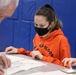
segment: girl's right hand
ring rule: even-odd
[[[11,47],[7,47],[5,50],[5,52],[9,54],[12,53],[17,53],[18,51],[18,49],[14,47],[10,46]]]

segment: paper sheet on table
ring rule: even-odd
[[[11,62],[14,62],[19,61],[24,59],[24,58],[16,56],[10,55],[6,55],[10,60],[11,58]]]
[[[44,75],[44,73],[42,72],[38,72],[36,73],[26,74],[29,75]]]
[[[59,70],[55,71],[47,72],[45,72],[45,75],[74,75],[72,74],[68,74],[63,72]]]
[[[7,75],[10,75],[19,71],[27,70],[33,68],[45,65],[47,65],[41,62],[38,62],[38,61],[24,58],[14,56],[10,55],[11,56],[6,56],[12,60],[12,64],[10,68],[7,69]]]

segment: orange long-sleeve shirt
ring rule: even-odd
[[[34,50],[39,50],[40,52],[43,56],[42,60],[45,61],[49,62],[63,66],[62,60],[66,57],[70,58],[71,54],[70,56],[70,47],[67,39],[64,35],[61,29],[60,29],[53,31],[53,32],[44,38],[40,36],[37,34],[36,35],[34,38],[33,42],[34,46]],[[26,51],[24,48],[20,48],[19,50],[18,48],[18,53],[25,54],[29,56],[30,56],[30,51]]]

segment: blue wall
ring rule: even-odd
[[[18,7],[14,13],[11,18],[11,20],[9,19],[4,19],[0,25],[0,50],[4,51],[6,47],[10,46],[11,45],[15,47],[23,47],[23,48],[32,50],[33,48],[32,41],[35,34],[36,33],[34,29],[34,24],[33,22],[34,18],[34,14],[37,9],[41,6],[47,4],[51,4],[56,11],[57,15],[57,16],[63,23],[63,31],[65,35],[68,39],[71,46],[71,52],[73,57],[75,57],[76,51],[75,52],[76,48],[75,47],[76,41],[75,36],[76,38],[75,28],[76,30],[76,24],[75,19],[76,21],[75,17],[76,19],[76,9],[75,11],[76,7],[76,0],[66,0],[68,1],[64,0],[62,1],[60,0],[20,0],[19,6]]]

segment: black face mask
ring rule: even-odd
[[[48,33],[49,29],[48,31],[48,27],[46,28],[41,28],[35,27],[35,29],[39,36],[42,36]]]

